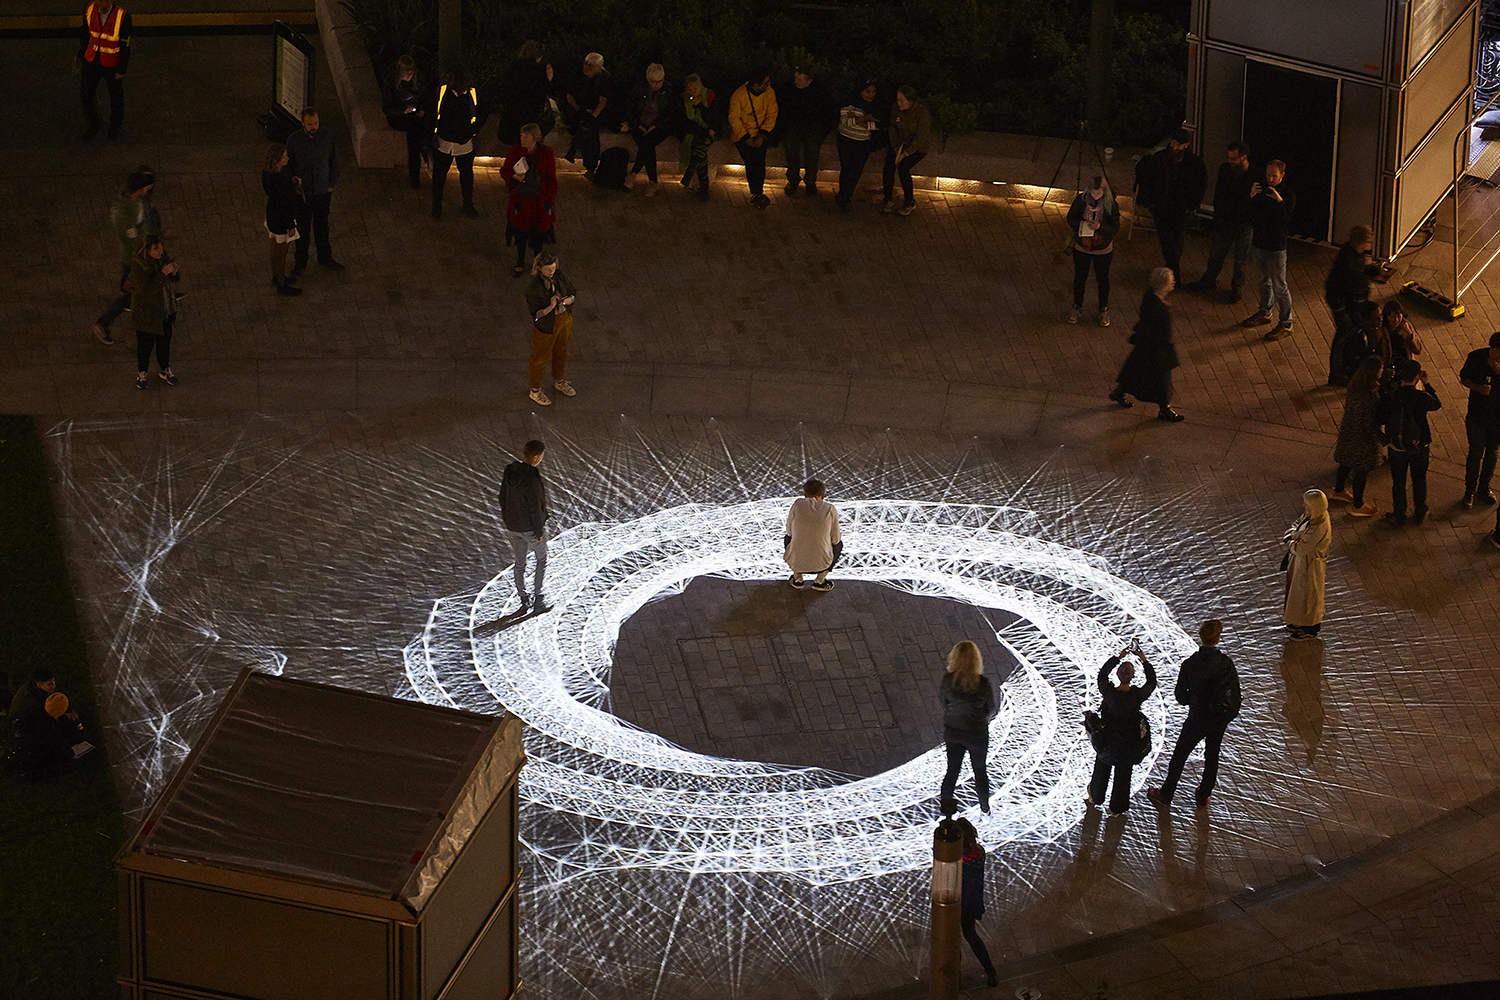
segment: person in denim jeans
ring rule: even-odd
[[[1258,182],[1251,185],[1252,253],[1260,275],[1260,299],[1257,312],[1242,322],[1243,326],[1251,327],[1270,323],[1273,300],[1279,308],[1278,324],[1264,336],[1267,341],[1279,340],[1292,332],[1292,303],[1286,279],[1286,252],[1290,222],[1295,210],[1296,194],[1283,183],[1287,166],[1280,159],[1267,162],[1264,183]]]

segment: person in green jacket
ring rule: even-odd
[[[157,357],[160,378],[172,386],[178,385],[170,365],[170,344],[176,313],[176,297],[171,286],[178,280],[178,265],[167,255],[160,238],[148,238],[132,260],[130,275],[132,316],[137,330],[137,389],[147,389],[149,361],[154,347]]]
[[[888,214],[896,208],[893,201],[894,181],[899,173],[904,199],[898,213],[904,216],[910,214],[916,207],[911,170],[928,153],[931,131],[931,116],[925,106],[918,101],[915,89],[907,84],[898,89],[890,114],[888,127],[889,143],[883,174],[883,200],[880,211]]]

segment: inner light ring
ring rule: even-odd
[[[503,570],[470,600],[438,601],[424,634],[407,648],[407,674],[422,699],[484,709],[502,703],[531,727],[522,793],[530,802],[572,818],[569,834],[530,843],[540,854],[586,870],[632,866],[794,873],[818,883],[922,867],[931,859],[928,828],[944,751],[938,746],[881,775],[856,780],[825,770],[729,760],[688,751],[625,723],[602,709],[618,627],[648,600],[704,574],[752,581],[785,578],[778,551],[788,497],[727,506],[684,505],[621,524],[582,524],[555,539],[547,573],[554,611],[488,635],[484,627],[516,606],[511,574]],[[1075,714],[1087,705],[1098,661],[1138,637],[1157,663],[1176,662],[1194,647],[1159,598],[1111,573],[1101,559],[1012,529],[1027,513],[998,507],[878,500],[839,503],[847,549],[836,576],[885,583],[916,593],[1013,611],[1027,623],[998,634],[1021,667],[1002,687],[1005,707],[992,735],[990,761],[997,790],[993,817],[984,820],[990,840],[1051,839],[1076,822],[1092,754]],[[1002,584],[997,577],[1020,574],[1092,605],[1086,614],[1036,591]],[[489,706],[454,696],[454,683],[478,679],[489,692]],[[1160,733],[1165,714],[1158,698],[1147,711]],[[1025,742],[1025,725],[1035,725],[1035,738]],[[462,646],[467,665],[451,662]],[[1144,780],[1152,758],[1135,772]]]

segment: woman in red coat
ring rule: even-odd
[[[541,130],[536,124],[526,124],[520,131],[520,143],[509,150],[501,167],[501,174],[509,190],[506,236],[507,245],[515,245],[517,258],[512,275],[518,277],[526,273],[526,249],[529,244],[534,258],[545,242],[553,242],[554,205],[558,190],[554,153],[542,140]]]

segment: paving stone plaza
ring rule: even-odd
[[[1495,508],[1461,509],[1464,398],[1457,367],[1500,323],[1490,278],[1475,285],[1459,323],[1416,316],[1438,395],[1429,522],[1403,531],[1336,511],[1322,637],[1292,644],[1280,624],[1279,541],[1309,485],[1331,490],[1342,390],[1324,386],[1331,321],[1320,295],[1333,250],[1297,244],[1289,257],[1297,332],[1276,344],[1237,324],[1254,306],[1174,295],[1178,425],[1107,400],[1157,246],[1139,230],[1116,250],[1113,326],[1065,325],[1072,269],[1058,260],[1064,206],[1035,197],[1053,174],[1063,145],[1036,143],[1031,172],[990,188],[927,182],[909,218],[875,211],[872,166],[852,212],[779,194],[757,212],[736,172],[722,170],[705,205],[671,182],[655,198],[596,190],[573,171],[561,176],[557,254],[580,292],[569,375],[579,394],[540,409],[525,394],[528,324],[504,235],[504,188],[493,168],[477,170],[479,219],[433,220],[402,172],[348,169],[333,198],[333,247],[346,272],[309,271],[301,298],[276,297],[269,280],[259,178],[271,60],[263,36],[143,38],[133,59],[126,131],[120,143],[78,143],[70,41],[0,40],[6,64],[64,83],[12,116],[3,251],[13,291],[1,306],[0,410],[35,414],[46,434],[111,755],[129,815],[140,816],[243,666],[489,711],[548,683],[585,707],[568,720],[521,716],[541,733],[588,722],[598,791],[528,767],[522,978],[539,996],[613,998],[926,996],[926,867],[942,764],[937,682],[953,642],[974,638],[1008,698],[995,816],[970,811],[991,854],[984,934],[1001,974],[995,991],[965,953],[969,993],[1055,997],[1268,998],[1500,978],[1500,802],[1494,765],[1500,700],[1500,553],[1487,542]],[[1210,808],[1160,814],[1138,793],[1122,818],[1085,812],[1083,778],[1092,759],[1080,724],[1105,636],[1146,642],[1168,691],[1199,620],[1220,617],[1246,689]],[[156,196],[187,291],[172,350],[180,385],[136,390],[128,314],[108,348],[88,335],[117,275],[108,208],[125,175],[143,161],[158,171]],[[552,614],[507,626],[465,616],[510,579],[494,498],[500,471],[529,437],[542,437],[557,511]],[[844,513],[848,557],[830,594],[793,593],[777,574],[778,511],[815,474]],[[1398,275],[1440,281],[1443,246],[1398,260]],[[1158,754],[1183,717],[1170,697],[1151,702]],[[348,135],[330,87],[319,99],[325,126]],[[511,669],[557,656],[562,680]],[[1163,777],[1164,754],[1136,769],[1141,789]],[[1369,497],[1389,510],[1389,475],[1372,473]],[[1194,237],[1183,270],[1195,278],[1208,248]],[[602,665],[559,651],[609,653]]]

